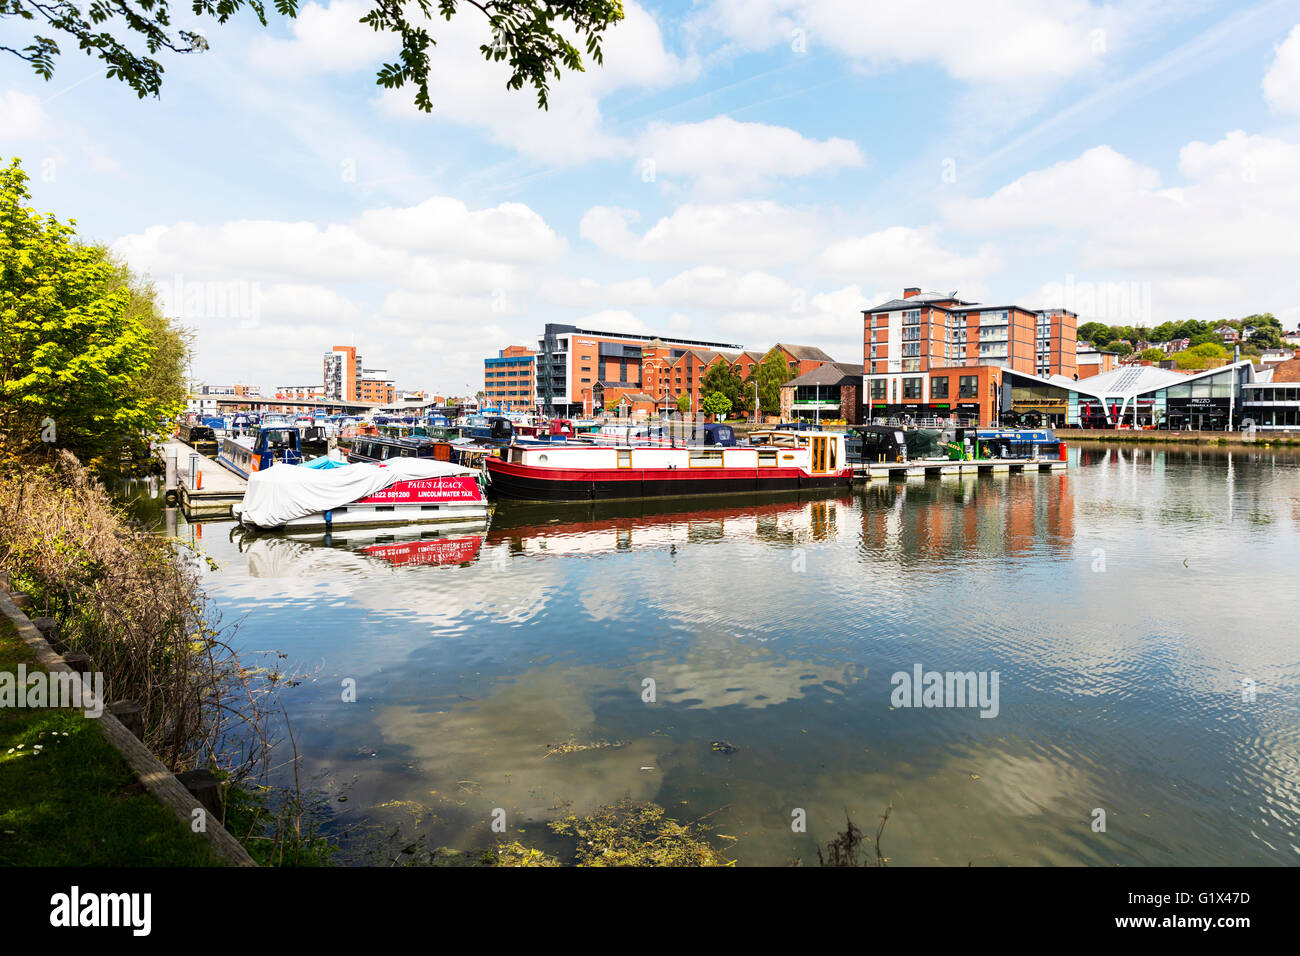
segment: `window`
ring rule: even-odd
[[[947,399],[949,396],[949,379],[946,377],[936,377],[931,379],[931,398],[936,400],[941,399]]]
[[[619,449],[617,452],[617,465],[621,468],[631,468],[631,449]]]
[[[870,395],[872,399],[885,400],[887,395],[885,379],[873,379],[870,383]]]
[[[719,450],[713,450],[691,449],[689,455],[689,467],[721,467],[723,463],[723,452]]]
[[[775,467],[777,464],[777,451],[774,449],[759,449],[758,454],[758,463],[760,467]]]
[[[919,400],[922,396],[922,385],[923,379],[918,377],[903,378],[903,395],[904,399],[914,399]]]
[[[977,394],[978,376],[960,376],[959,381],[959,398],[976,398]]]

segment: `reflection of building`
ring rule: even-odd
[[[1068,543],[1075,535],[1075,508],[1072,481],[1064,472],[1021,479],[998,480],[999,494],[979,494],[979,479],[970,478],[874,483],[863,489],[862,528],[865,549],[885,552],[903,564],[951,561],[954,555],[978,553],[982,556],[1027,554],[1041,549],[1043,545]]]
[[[873,417],[959,417],[985,423],[995,422],[1003,369],[1033,376],[1075,376],[1076,314],[1065,309],[1029,309],[1014,304],[990,306],[959,299],[955,293],[922,293],[919,288],[908,288],[902,297],[864,311],[865,400]]]

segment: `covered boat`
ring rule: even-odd
[[[231,513],[242,525],[263,530],[280,529],[291,531],[323,529],[327,531],[348,527],[486,520],[487,506],[476,471],[446,462],[413,458],[399,458],[384,464],[356,464],[334,468],[275,468],[251,474],[242,502],[232,506]]]

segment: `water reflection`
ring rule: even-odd
[[[1300,842],[1298,661],[1288,609],[1300,560],[1300,455],[1281,451],[1119,446],[1076,448],[1069,473],[919,479],[873,484],[851,495],[499,508],[486,529],[313,540],[233,535],[229,523],[178,527],[218,562],[206,585],[228,618],[241,617],[248,647],[278,647],[311,676],[286,697],[308,773],[348,796],[339,822],[374,821],[459,847],[490,842],[488,815],[500,806],[540,844],[541,822],[566,808],[585,809],[628,795],[657,801],[688,818],[727,806],[712,818],[745,864],[811,860],[850,807],[864,821],[893,802],[887,852],[898,863],[1294,863]],[[961,709],[890,709],[890,675],[920,662],[926,669],[1000,672],[1001,714],[992,721]],[[790,808],[808,810],[809,834],[790,833]],[[341,679],[357,680],[358,703],[340,703]],[[1093,834],[1090,813],[1107,809],[1109,833]],[[1254,681],[1256,700],[1242,701],[1242,679]],[[709,748],[719,738],[738,748],[725,756]],[[556,754],[551,745],[568,740],[584,748]],[[643,700],[646,679],[654,680],[655,702]]]

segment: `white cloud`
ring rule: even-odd
[[[48,134],[50,127],[49,118],[39,98],[35,96],[14,90],[0,92],[0,127],[7,139],[20,140],[32,139]]]
[[[463,202],[447,197],[432,197],[414,206],[367,210],[355,223],[358,233],[378,245],[393,247],[424,254],[448,254],[463,258],[515,262],[541,263],[554,261],[564,254],[566,245],[535,211],[522,203],[503,203],[493,208],[471,212]]]
[[[385,58],[395,60],[400,47],[400,38],[390,32],[377,32],[358,21],[371,9],[371,5],[360,0],[334,0],[327,6],[312,2],[302,7],[288,26],[293,39],[281,39],[259,36],[249,48],[249,63],[256,69],[267,72],[299,75],[326,72],[376,71]]]
[[[517,203],[473,211],[458,201],[436,196],[413,207],[372,209],[348,224],[243,220],[207,225],[188,223],[154,226],[118,240],[113,247],[138,271],[152,276],[173,301],[184,303],[191,289],[215,289],[240,305],[240,309],[172,309],[172,314],[197,331],[198,376],[210,375],[214,369],[239,369],[238,375],[263,385],[284,384],[288,379],[319,380],[319,354],[333,344],[353,342],[361,335],[369,365],[386,368],[405,386],[431,386],[481,377],[482,353],[533,333],[532,323],[524,318],[527,300],[540,280],[541,267],[563,256],[565,244],[533,209]],[[249,335],[256,335],[257,348],[249,348]]]
[[[739,122],[725,115],[701,122],[676,124],[652,123],[639,138],[637,146],[642,171],[652,162],[656,177],[687,177],[695,181],[698,189],[711,192],[736,192],[758,189],[776,177],[801,176],[832,172],[843,168],[864,166],[865,160],[855,142],[840,138],[814,140],[786,127],[754,122]]]
[[[1076,282],[1100,283],[1133,282],[1149,284],[1151,317],[1156,323],[1172,318],[1232,316],[1257,311],[1284,312],[1300,295],[1295,263],[1300,256],[1300,182],[1293,172],[1300,167],[1300,144],[1237,130],[1214,142],[1189,142],[1179,151],[1179,183],[1168,187],[1155,172],[1106,147],[1092,148],[1077,158],[1026,175],[988,197],[953,204],[947,209],[953,225],[983,232],[1002,231],[1029,251],[1048,238],[1059,244]]]
[[[1080,221],[1101,222],[1117,218],[1128,219],[1136,213],[1135,202],[1150,195],[1160,187],[1160,176],[1155,170],[1142,166],[1106,145],[1090,148],[1080,156],[1025,175],[985,198],[955,200],[944,208],[950,223],[976,232],[1022,228],[1032,225],[1077,225]]]
[[[625,19],[605,33],[603,67],[587,62],[585,73],[568,72],[551,86],[548,111],[540,110],[530,86],[514,92],[504,89],[509,67],[503,62],[485,62],[478,46],[491,40],[486,20],[469,7],[448,22],[439,21],[430,28],[438,42],[430,57],[430,91],[435,104],[432,115],[423,114],[413,107],[413,88],[383,91],[376,102],[384,115],[413,122],[449,121],[481,130],[492,140],[533,159],[557,165],[579,164],[598,159],[632,156],[633,143],[607,125],[599,100],[620,88],[659,89],[695,78],[701,69],[698,60],[680,58],[666,49],[657,20],[634,2],[625,3]]]
[[[1066,78],[1097,66],[1154,3],[1133,3],[1121,8],[1078,0],[1017,0],[982,4],[959,0],[900,3],[877,3],[858,0],[714,0],[693,22],[700,36],[719,33],[744,50],[764,50],[779,46],[790,48],[802,36],[809,55],[825,48],[875,69],[901,64],[934,64],[963,81],[1005,83]]]
[[[1274,60],[1263,80],[1263,89],[1270,108],[1279,113],[1300,114],[1300,24],[1292,29],[1284,42],[1276,47]]]
[[[940,245],[938,226],[917,227],[893,226],[863,236],[844,239],[831,243],[816,260],[815,267],[822,274],[870,283],[888,288],[913,285],[945,291],[958,287],[966,289],[970,295],[984,287],[984,280],[1002,266],[1000,255],[990,244],[981,245],[973,254],[962,254]]]
[[[639,218],[635,211],[609,207],[593,207],[581,218],[580,235],[608,252],[624,258],[650,262],[691,262],[761,266],[797,261],[808,257],[819,243],[819,217],[815,212],[784,206],[766,199],[713,205],[688,203],[678,207],[670,216],[663,217],[642,235],[635,234],[630,226]]]

